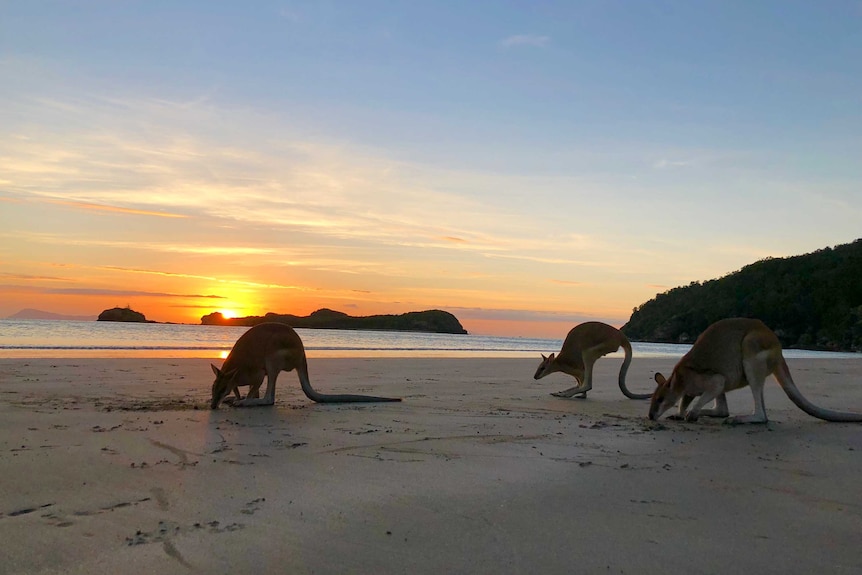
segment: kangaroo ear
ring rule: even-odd
[[[239,370],[239,368],[237,368],[225,373],[224,376],[228,381],[232,381],[235,377],[237,374]]]
[[[543,360],[543,361],[547,361],[548,358],[543,354],[540,354]]]
[[[550,361],[553,361],[555,357],[555,354],[553,353],[551,353],[548,357],[547,359]]]
[[[215,365],[211,364],[210,364],[213,371],[217,378],[219,376],[221,372],[220,371]]]
[[[667,385],[667,380],[661,373],[657,372],[654,374],[654,378],[656,382],[659,386],[663,386]]]

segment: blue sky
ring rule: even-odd
[[[670,287],[720,276],[764,257],[792,255],[855,240],[862,221],[862,2],[102,2],[8,2],[0,4],[0,128],[8,135],[0,145],[0,264],[0,290],[7,296],[0,317],[53,292],[53,311],[96,313],[111,303],[74,295],[56,299],[57,286],[111,297],[128,288],[128,301],[139,302],[142,280],[150,294],[174,295],[160,320],[192,317],[209,304],[181,295],[217,295],[238,312],[306,312],[323,305],[358,314],[438,307],[453,310],[472,332],[554,335],[583,318],[623,324],[632,308]]]

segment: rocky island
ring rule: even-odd
[[[99,314],[97,321],[129,322],[148,323],[156,323],[153,321],[147,320],[144,314],[131,309],[128,307],[122,308],[116,307],[114,308],[105,310]]]

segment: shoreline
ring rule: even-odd
[[[220,350],[207,348],[199,350],[155,349],[82,349],[78,348],[66,349],[0,348],[0,360],[14,361],[36,359],[47,360],[54,359],[63,360],[86,359],[90,360],[135,359],[181,360],[188,359],[206,359],[216,362],[225,360],[230,348]],[[538,360],[541,351],[425,349],[320,349],[306,348],[308,360],[319,359],[506,359]],[[842,360],[857,361],[862,360],[862,353],[818,351],[795,349],[783,349],[783,355],[788,360],[800,360],[827,361]],[[644,360],[679,360],[684,353],[639,351],[633,355],[633,361]],[[622,350],[602,357],[611,360],[623,358]],[[543,353],[554,353],[559,350],[547,350]]]
[[[218,358],[225,356],[246,328],[240,327],[181,324],[146,324],[131,322],[77,322],[46,320],[0,322],[0,358],[52,358],[99,357],[103,358],[142,357],[167,358],[200,357]],[[564,341],[560,338],[510,337],[482,335],[450,335],[437,333],[298,328],[309,357],[477,357],[500,358],[513,357],[532,358],[558,351]],[[634,358],[681,357],[691,345],[633,341]],[[785,357],[862,358],[862,353],[785,349]],[[622,357],[620,351],[608,357]]]
[[[310,358],[311,384],[320,392],[403,396],[402,403],[320,405],[305,399],[294,373],[281,373],[273,408],[207,410],[212,375],[208,359],[86,358],[0,359],[0,531],[7,557],[0,571],[11,574],[249,572],[330,573],[549,572],[725,572],[732,570],[862,572],[857,538],[862,526],[862,495],[857,486],[862,470],[862,424],[825,423],[797,410],[774,381],[766,384],[767,425],[729,427],[709,419],[696,423],[646,420],[647,402],[627,400],[617,388],[618,357],[597,361],[594,388],[586,400],[562,400],[548,394],[573,385],[573,379],[561,374],[533,380],[538,358]],[[787,359],[795,382],[812,402],[829,408],[862,412],[862,363],[854,359]],[[651,389],[654,370],[669,371],[676,358],[636,358],[628,374],[629,387],[638,393]],[[728,395],[731,414],[752,410],[751,392],[741,389]]]

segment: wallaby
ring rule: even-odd
[[[359,402],[394,402],[402,399],[348,394],[320,394],[311,387],[308,372],[306,355],[301,338],[289,325],[269,322],[256,325],[245,332],[236,342],[225,360],[221,369],[211,365],[216,377],[212,387],[211,409],[217,409],[222,400],[233,391],[237,398],[233,405],[238,406],[274,405],[276,380],[279,373],[296,369],[302,390],[309,399],[322,403]],[[246,385],[250,386],[248,396],[242,400],[237,388]],[[263,398],[259,398],[259,390],[265,375],[267,379],[267,387]]]
[[[578,386],[550,394],[557,397],[569,398],[577,395],[582,398],[586,398],[586,393],[592,389],[592,380],[593,366],[596,360],[605,355],[617,351],[621,346],[624,350],[625,356],[619,374],[619,386],[623,394],[630,399],[649,399],[652,393],[639,394],[629,391],[625,382],[625,377],[632,359],[632,350],[630,342],[624,334],[617,329],[604,323],[592,321],[579,324],[570,330],[558,355],[551,353],[549,357],[542,356],[542,360],[534,376],[536,380],[558,371],[571,375],[577,380]]]
[[[744,318],[728,318],[713,323],[698,337],[693,346],[677,363],[668,380],[660,373],[654,374],[658,386],[652,396],[648,418],[655,420],[679,402],[678,414],[672,418],[696,421],[699,415],[726,417],[726,423],[764,423],[768,421],[764,404],[763,392],[766,376],[773,375],[793,403],[808,414],[827,421],[840,422],[862,422],[862,413],[837,412],[814,405],[804,397],[793,382],[777,336],[761,320]],[[730,417],[725,393],[750,385],[754,400],[754,414]],[[704,405],[714,400],[713,409],[703,409]],[[697,399],[688,411],[685,410],[696,397]]]

